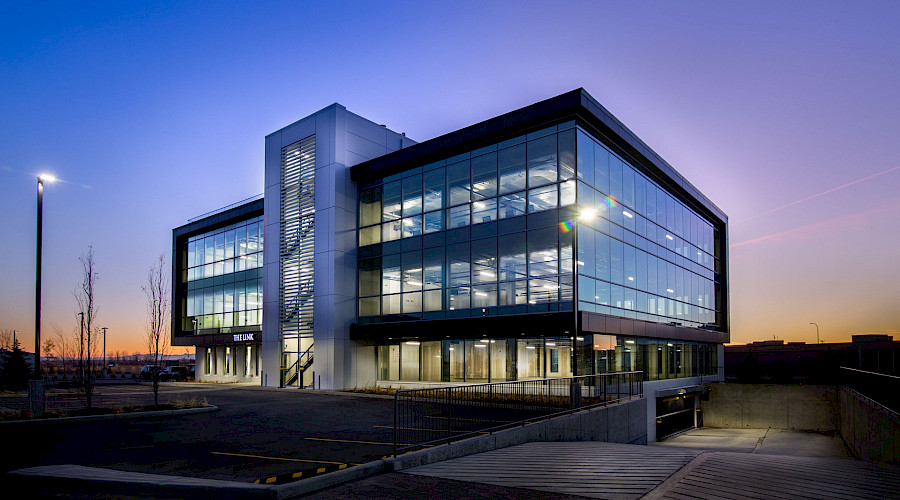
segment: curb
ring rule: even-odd
[[[316,468],[308,468],[292,473],[285,474],[258,479],[253,484],[282,484],[323,474],[345,469],[349,467],[349,464],[343,463],[341,464],[334,464]]]
[[[48,418],[40,418],[36,419],[4,421],[0,422],[0,427],[20,425],[18,426],[45,425],[60,423],[73,423],[97,421],[112,420],[122,420],[159,417],[206,413],[219,411],[220,407],[215,406],[200,408],[191,408],[176,410],[164,410],[144,412],[137,412],[117,414]]]

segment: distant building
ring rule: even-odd
[[[832,383],[839,380],[839,366],[892,375],[900,375],[900,342],[887,335],[852,335],[852,342],[809,344],[802,342],[785,342],[781,340],[756,341],[745,345],[725,346],[725,381],[754,382],[809,382]]]
[[[651,441],[657,416],[678,411],[694,413],[694,407],[674,409],[668,402],[694,396],[701,382],[723,379],[723,343],[729,341],[727,218],[724,213],[581,88],[418,144],[335,104],[265,137],[265,197],[202,217],[173,231],[173,345],[196,345],[198,380],[252,381],[265,386],[334,389],[374,386],[403,387],[509,381],[637,370],[644,371]]]

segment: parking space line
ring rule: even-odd
[[[394,442],[378,442],[370,441],[348,440],[323,438],[307,437],[303,439],[316,441],[337,442],[352,443],[361,444],[384,445],[388,445],[393,446]]]
[[[271,460],[300,462],[311,463],[318,463],[334,465],[338,465],[345,464],[345,462],[339,462],[323,460],[315,460],[301,459],[282,457],[269,457],[256,455],[224,452],[216,452],[214,451],[210,453],[216,455],[234,456],[239,457],[254,458]]]

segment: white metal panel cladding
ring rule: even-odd
[[[280,299],[279,332],[282,337],[313,337],[314,238],[314,220],[315,136],[311,136],[281,149],[280,235],[280,274],[279,289]]]

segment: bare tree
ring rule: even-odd
[[[154,396],[154,402],[158,407],[158,397],[160,377],[160,359],[168,353],[169,347],[169,322],[170,306],[165,254],[163,252],[151,267],[148,273],[147,285],[142,288],[147,298],[147,327],[146,338],[149,352],[152,357],[152,385]]]
[[[82,368],[81,381],[83,385],[87,408],[92,408],[93,368],[93,360],[98,352],[99,329],[95,329],[97,310],[95,302],[95,286],[99,276],[95,268],[93,248],[89,246],[88,251],[79,257],[82,267],[82,275],[83,279],[80,288],[75,293],[76,302],[82,324],[79,333],[83,327],[83,335],[79,352],[79,361]]]
[[[10,350],[13,349],[13,341],[14,335],[13,330],[7,329],[2,329],[0,332],[0,348],[6,349]]]
[[[68,373],[68,365],[74,356],[73,355],[74,337],[71,333],[67,335],[56,325],[53,330],[53,355],[59,359],[62,367],[62,377],[64,381]]]

